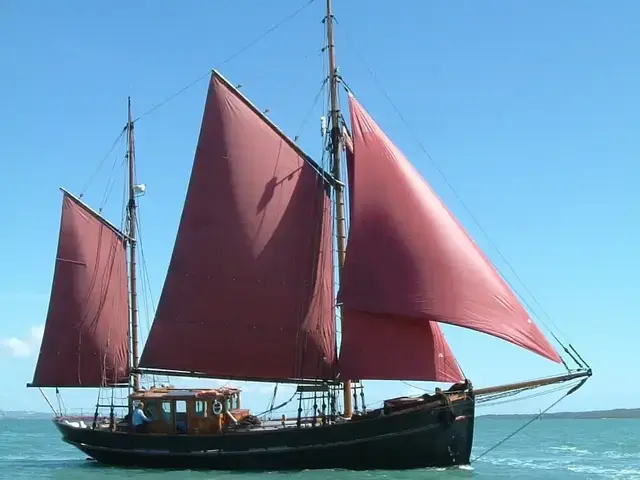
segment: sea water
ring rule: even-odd
[[[627,480],[640,479],[640,420],[605,419],[601,420],[543,420],[535,422],[506,442],[467,467],[447,469],[430,469],[406,471],[387,471],[353,472],[336,470],[254,474],[226,472],[162,471],[105,467],[86,460],[85,455],[61,441],[59,434],[49,420],[0,420],[0,479],[15,480],[28,479],[32,480],[49,479],[73,480],[78,479],[96,480],[126,478],[156,480],[187,480],[204,479],[255,480],[266,478],[270,480],[342,480],[467,479],[623,479]],[[523,420],[480,419],[476,423],[474,456],[479,456],[524,424]]]

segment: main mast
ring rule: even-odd
[[[130,260],[129,264],[130,282],[131,335],[132,372],[136,372],[133,375],[133,387],[134,391],[140,390],[140,376],[138,372],[139,355],[138,324],[136,260],[136,212],[135,189],[135,150],[133,129],[134,125],[132,117],[131,104],[131,100],[129,96],[128,101],[127,146],[128,170],[129,168],[128,182],[129,198],[127,207],[129,223],[128,233]]]
[[[341,143],[340,117],[338,91],[338,76],[335,59],[335,52],[332,7],[332,0],[327,0],[326,5],[327,14],[326,18],[327,46],[329,70],[331,121],[331,150],[332,174],[336,181],[335,186],[337,251],[338,259],[338,282],[339,284],[344,264],[346,244],[345,206],[344,197],[344,185],[341,174],[341,157],[340,153]],[[344,418],[352,418],[352,395],[351,380],[344,380]],[[337,307],[341,312],[341,305]]]

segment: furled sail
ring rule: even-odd
[[[157,311],[140,363],[143,368],[197,372],[220,378],[291,379],[302,378],[331,378],[334,372],[335,338],[331,211],[326,179],[312,161],[222,77],[215,72],[211,79],[189,186],[173,252]]]
[[[44,333],[33,380],[30,386],[39,387],[96,387],[128,382],[129,370],[128,299],[126,253],[123,235],[99,216],[74,197],[64,192],[61,223],[51,295]]]
[[[341,346],[339,363],[341,377],[376,380],[412,380],[446,382],[460,382],[464,377],[438,323],[424,320],[373,314],[343,306]],[[349,193],[350,211],[353,212],[354,184],[354,157],[353,144],[347,132],[345,134]]]
[[[343,335],[350,335],[349,330],[358,330],[362,338],[357,346],[364,349],[369,331],[360,315],[376,316],[374,327],[386,321],[394,333],[402,328],[418,328],[415,322],[436,321],[468,328],[498,337],[557,362],[560,357],[534,323],[494,267],[416,170],[357,101],[351,95],[349,100],[354,154],[352,176],[350,233],[339,298],[346,312],[342,327]],[[344,349],[348,342],[342,348],[340,364],[342,370],[347,359],[356,355]],[[406,347],[399,342],[396,349],[403,353]],[[397,356],[388,351],[380,354],[389,358]]]

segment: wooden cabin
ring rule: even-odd
[[[151,434],[214,434],[235,426],[249,415],[249,410],[241,408],[240,397],[241,392],[238,388],[200,389],[190,389],[158,388],[154,387],[149,390],[136,392],[129,396],[129,408],[131,413],[139,402],[144,402],[144,413],[152,419],[146,431]]]

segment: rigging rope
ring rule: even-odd
[[[286,401],[259,414],[255,415],[256,417],[260,417],[277,410],[291,403],[296,396],[298,392],[294,392],[294,394]]]
[[[38,388],[39,391],[45,400],[48,405],[51,409],[54,415],[54,416],[58,416],[58,414],[50,401],[44,392],[42,388]]]
[[[122,140],[126,130],[122,130],[115,140],[113,142],[111,146],[107,152],[102,158],[84,186],[80,191],[79,196],[80,200],[82,198],[93,179],[100,170],[105,162],[111,155],[120,141]]]
[[[293,138],[294,142],[297,141],[302,131],[306,125],[318,102],[325,90],[325,87],[328,82],[328,77],[323,80],[321,85],[313,100],[313,101],[309,108],[306,112],[300,125]]]
[[[502,394],[498,394],[494,396],[490,396],[479,400],[476,397],[476,404],[477,408],[500,405],[539,397],[567,389],[580,382],[576,382],[569,384],[563,384],[557,387],[539,392],[533,393],[529,395],[517,398],[509,398],[529,390],[535,389],[537,387],[532,387],[524,389],[516,390],[512,392],[506,392]],[[506,400],[499,401],[504,398],[506,398]]]
[[[114,174],[118,165],[119,161],[116,155],[111,169],[109,175],[102,200],[98,208],[98,213],[102,213],[103,210],[107,203],[115,185],[116,181]],[[126,157],[120,162],[121,166],[126,165]]]
[[[284,24],[295,17],[310,6],[316,0],[308,0],[307,2],[272,26],[260,34],[251,41],[222,61],[219,65],[224,65],[232,61],[272,33]],[[211,74],[211,69],[208,69],[205,73],[178,91],[174,93],[139,116],[134,121],[134,123],[143,118],[149,115],[192,87],[193,86]],[[98,163],[98,165],[95,170],[90,176],[86,183],[80,191],[79,198],[83,197],[87,189],[94,178],[100,171],[104,163],[111,155],[120,140],[122,140],[127,130],[125,126],[120,132],[107,152]]]
[[[221,66],[230,62],[248,50],[284,24],[288,21],[292,19],[316,1],[314,0],[309,0],[309,1],[269,28],[256,37],[250,42],[232,54],[219,64]],[[195,85],[204,79],[210,76],[212,70],[208,68],[207,72],[201,75],[186,86],[168,97],[145,112],[134,120],[134,123],[143,118],[149,115],[169,102],[188,90]]]
[[[156,308],[151,285],[142,239],[143,237],[141,223],[140,204],[137,205],[138,213],[136,217],[137,236],[136,241],[138,250],[140,254],[140,258],[139,262],[141,266],[142,274],[140,279],[142,286],[141,293],[144,310],[144,325],[148,337],[151,327],[151,317],[154,313]],[[151,375],[151,384],[155,386],[157,382],[157,375]],[[170,383],[169,376],[163,377],[162,380],[166,380],[166,384]],[[141,337],[139,326],[139,337]]]
[[[500,446],[520,432],[530,425],[530,424],[539,419],[552,408],[558,404],[564,399],[573,393],[577,390],[586,382],[587,378],[585,378],[578,384],[571,388],[562,396],[545,409],[524,424],[516,430],[500,441],[488,449],[478,456],[471,460],[471,463],[475,462]]]

